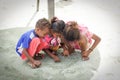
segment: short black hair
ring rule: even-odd
[[[40,19],[36,22],[36,26],[34,27],[38,28],[42,29],[42,30],[47,27],[50,28],[50,24],[49,20],[46,19],[46,18],[42,18]]]
[[[53,31],[58,33],[62,33],[65,27],[65,22],[62,20],[57,20],[57,17],[53,17],[53,19],[51,19],[51,28]]]

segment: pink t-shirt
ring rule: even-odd
[[[86,37],[89,44],[93,43],[92,42],[92,39],[93,33],[89,31],[87,27],[83,25],[79,25],[79,29],[81,34],[85,35],[85,37]],[[79,44],[75,44],[75,49],[80,49],[80,48]]]
[[[45,39],[48,45],[47,44],[46,48],[50,48],[51,45],[53,47],[60,46],[61,41],[59,37],[57,38],[52,37],[54,36],[47,35],[46,34]]]

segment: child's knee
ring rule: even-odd
[[[32,41],[36,42],[40,42],[40,38],[36,37],[35,38],[34,37]]]

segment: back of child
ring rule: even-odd
[[[82,24],[76,24],[78,23],[74,21],[70,21],[66,24],[73,29],[78,29],[80,33],[81,34],[85,36],[89,45],[93,44],[92,43],[92,39],[93,33],[88,30],[88,27]],[[79,48],[77,44],[76,43],[75,49],[80,49],[80,45]]]

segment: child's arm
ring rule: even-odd
[[[64,56],[68,56],[72,53],[74,52],[74,48],[71,46],[69,44],[64,38],[63,36],[61,37],[63,45],[62,46],[63,50],[63,54]]]
[[[93,34],[92,38],[94,41],[94,42],[90,48],[86,51],[83,51],[83,56],[87,56],[94,50],[101,40],[101,38],[95,34]]]
[[[23,52],[30,61],[31,63],[37,67],[39,67],[41,63],[40,61],[35,60],[30,56],[25,48],[23,48]]]
[[[48,49],[44,49],[43,51],[48,54],[51,58],[53,58],[55,62],[60,62],[60,60],[58,56],[54,54],[49,50]]]
[[[99,43],[101,40],[101,38],[95,34],[93,34],[92,39],[95,40],[92,46],[90,46],[92,47],[88,49],[90,50],[94,50],[95,47],[96,49],[96,47]]]

